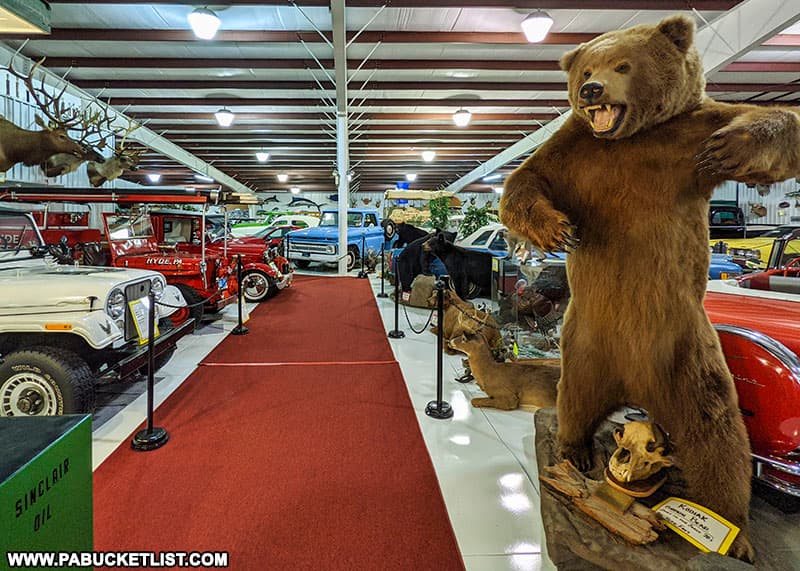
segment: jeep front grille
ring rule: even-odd
[[[126,303],[132,301],[146,297],[149,293],[151,289],[151,282],[149,279],[126,286],[125,291],[124,290]],[[125,312],[125,337],[126,341],[138,338],[138,336],[129,305]]]

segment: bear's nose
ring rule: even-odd
[[[579,93],[581,98],[590,101],[594,99],[598,98],[603,94],[604,88],[602,84],[598,82],[588,82],[583,85],[580,89]]]

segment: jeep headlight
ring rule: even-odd
[[[107,314],[115,320],[120,318],[123,314],[125,309],[125,297],[122,291],[118,289],[114,289],[110,294],[107,300],[106,309]]]
[[[165,281],[160,277],[154,277],[152,281],[151,287],[151,291],[153,291],[155,299],[160,300],[163,296],[165,285]]]

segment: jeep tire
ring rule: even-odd
[[[295,260],[294,263],[297,268],[302,269],[307,269],[310,265],[311,261],[309,260]]]
[[[187,312],[189,317],[194,318],[194,329],[196,330],[200,328],[204,312],[204,308],[202,304],[198,304],[204,299],[196,290],[185,284],[175,284],[180,291],[189,307],[181,308],[171,316],[174,324],[179,325],[185,321]]]
[[[17,350],[5,355],[0,368],[0,417],[9,416],[50,416],[66,414],[91,413],[95,406],[94,378],[90,368],[81,357],[69,350],[57,347],[35,346],[28,349]]]
[[[277,293],[278,289],[276,282],[273,278],[264,272],[259,270],[251,270],[243,274],[243,283],[239,285],[242,289],[245,300],[249,302],[260,302],[272,297]]]

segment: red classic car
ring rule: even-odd
[[[161,246],[172,247],[178,252],[199,255],[204,251],[208,254],[228,259],[235,268],[234,256],[242,255],[243,272],[242,289],[246,301],[259,302],[270,298],[280,290],[290,286],[293,274],[286,259],[278,255],[276,250],[268,247],[264,239],[240,238],[226,238],[224,231],[219,235],[201,232],[202,214],[198,212],[175,210],[154,209],[149,212],[153,225],[156,238]],[[201,236],[205,236],[205,245],[201,241]]]
[[[750,439],[755,469],[755,478],[780,491],[795,496],[800,496],[800,358],[800,297],[787,294],[743,288],[723,282],[709,282],[705,304],[706,312],[718,332],[728,366],[733,376],[739,398],[739,404]]]

